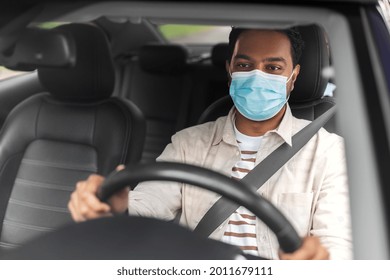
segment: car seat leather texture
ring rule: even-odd
[[[140,159],[145,136],[145,122],[142,112],[131,101],[111,96],[116,81],[108,43],[104,33],[95,26],[87,24],[68,24],[55,28],[61,32],[65,32],[73,38],[76,50],[75,64],[69,68],[50,68],[38,67],[38,75],[42,84],[47,91],[33,96],[16,106],[7,119],[0,135],[0,249],[13,248],[45,233],[72,222],[67,206],[68,201],[77,181],[86,179],[92,172],[107,175],[119,164],[135,163]]]
[[[173,134],[178,130],[184,128],[184,124],[181,123],[187,113],[189,104],[188,100],[192,84],[190,82],[187,63],[188,55],[187,51],[183,46],[177,45],[172,45],[150,44],[141,47],[137,58],[126,62],[123,72],[124,80],[121,90],[120,96],[134,102],[142,111],[145,117],[147,126],[146,138],[142,158],[142,162],[154,162],[156,158],[170,141]]]

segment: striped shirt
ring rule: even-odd
[[[259,255],[258,250],[256,234],[256,217],[250,211],[243,207],[239,207],[230,217],[227,228],[222,238],[222,241],[228,243],[238,246],[246,253],[254,255]],[[234,128],[238,146],[240,151],[240,160],[236,163],[232,169],[231,177],[238,180],[242,179],[246,175],[254,168],[257,154],[257,152],[260,148],[262,137],[253,137],[245,135],[238,131],[234,125]]]

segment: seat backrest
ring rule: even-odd
[[[315,25],[299,26],[298,28],[305,43],[305,47],[300,62],[301,68],[300,73],[290,97],[289,102],[293,115],[297,117],[312,120],[334,105],[335,99],[331,97],[322,97],[329,79],[322,75],[322,70],[329,66],[329,55],[323,31],[319,26]],[[226,115],[233,105],[233,102],[228,94],[213,103],[203,112],[199,119],[198,123],[202,123],[214,120],[221,116]],[[212,53],[215,57],[212,59],[214,63],[222,64],[226,61],[228,44],[218,44]],[[328,130],[335,131],[333,118],[326,126]]]
[[[119,95],[132,101],[141,109],[145,117],[147,126],[146,138],[142,156],[142,162],[154,162],[157,156],[159,156],[165,147],[170,141],[173,134],[184,127],[183,116],[188,108],[190,81],[187,66],[188,50],[182,46],[178,45],[172,45],[152,44],[141,47],[139,55],[126,62],[123,71],[123,85]]]
[[[188,111],[187,122],[188,126],[196,125],[199,117],[210,104],[227,94],[228,88],[228,76],[225,69],[226,55],[223,56],[223,51],[225,48],[225,44],[219,44],[214,46],[211,50],[212,53],[210,57],[203,58],[197,61],[195,60],[191,63],[189,63],[189,72],[193,81],[191,85],[192,90],[190,103],[191,105]],[[222,49],[219,48],[220,45]]]
[[[56,32],[64,32],[73,39],[76,52],[75,64],[68,68],[52,68],[38,67],[38,77],[47,91],[36,95],[19,104],[9,115],[0,134],[0,249],[12,248],[44,233],[72,222],[67,206],[68,201],[77,181],[84,180],[92,173],[107,175],[118,165],[136,162],[140,159],[145,131],[144,119],[140,110],[130,101],[111,97],[115,82],[114,69],[107,40],[103,32],[94,26],[85,24],[68,24],[56,28]]]

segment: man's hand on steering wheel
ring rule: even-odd
[[[97,198],[97,193],[105,178],[96,174],[88,176],[87,180],[78,182],[75,190],[72,194],[68,206],[72,217],[74,221],[79,222],[85,221],[91,219],[108,216],[118,213],[123,213],[127,208],[129,188],[125,188],[117,192],[111,196],[107,203],[102,202]],[[116,168],[117,171],[121,170],[125,167],[121,165]]]
[[[279,258],[282,260],[328,260],[329,258],[329,253],[327,249],[321,244],[319,238],[314,236],[308,236],[303,239],[303,241],[302,245],[299,249],[292,253],[285,253],[280,251],[279,254]]]

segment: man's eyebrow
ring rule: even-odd
[[[287,64],[287,62],[285,58],[281,57],[270,57],[266,58],[262,61],[267,62],[284,62],[282,63]]]
[[[253,59],[249,56],[244,54],[239,54],[235,55],[234,59],[240,59],[251,60]]]
[[[264,62],[281,62],[285,64],[287,64],[287,60],[285,58],[281,57],[267,57],[262,60]],[[240,59],[251,60],[253,59],[249,56],[244,54],[238,54],[233,58],[236,59]]]

